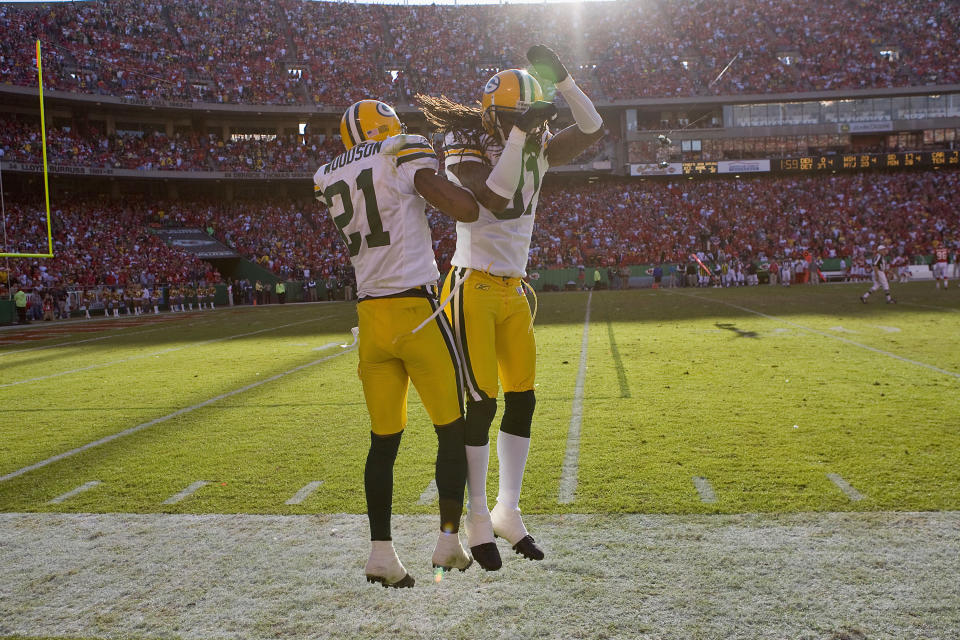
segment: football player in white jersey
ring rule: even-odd
[[[896,300],[892,298],[886,272],[888,264],[887,259],[888,248],[882,244],[878,246],[873,259],[872,277],[873,281],[872,287],[860,297],[861,301],[865,304],[872,293],[881,288],[884,290],[887,304],[895,304]]]
[[[481,206],[478,222],[457,225],[457,245],[441,299],[452,294],[452,303],[445,309],[452,321],[463,361],[468,393],[466,419],[468,512],[465,519],[468,541],[475,560],[486,570],[498,570],[503,563],[493,537],[504,537],[518,554],[538,561],[545,556],[522,522],[518,507],[535,403],[534,387],[536,352],[531,313],[523,285],[539,193],[548,167],[566,164],[603,136],[603,120],[590,100],[576,85],[555,53],[541,44],[526,53],[538,76],[555,84],[569,106],[576,123],[553,136],[544,125],[556,115],[554,105],[542,101],[543,92],[537,79],[525,70],[509,69],[495,74],[484,86],[480,108],[456,104],[444,97],[416,96],[422,111],[433,127],[445,133],[445,165],[448,178],[470,189]],[[497,409],[498,381],[504,392],[504,409],[497,441],[499,484],[496,507],[489,511],[485,492],[489,453],[489,430]]]
[[[461,223],[477,220],[478,207],[472,194],[438,174],[438,157],[429,142],[421,136],[406,135],[393,107],[375,100],[363,100],[349,107],[339,125],[346,151],[318,169],[314,177],[315,195],[325,204],[348,249],[358,282],[359,372],[371,421],[371,443],[366,461],[364,481],[372,545],[365,571],[368,581],[392,587],[411,587],[414,583],[394,551],[390,527],[394,465],[406,420],[406,393],[412,380],[435,427],[438,443],[435,475],[441,519],[440,532],[433,556],[433,567],[466,569],[472,562],[458,538],[466,475],[462,376],[451,327],[445,315],[438,313],[437,284],[439,276],[424,208],[427,202]]]

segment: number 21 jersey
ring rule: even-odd
[[[314,193],[318,200],[325,204],[347,247],[356,275],[359,297],[377,297],[390,295],[427,284],[436,284],[439,274],[432,248],[431,234],[425,215],[425,201],[414,188],[414,177],[417,171],[426,168],[437,170],[438,159],[431,145],[422,136],[406,135],[405,142],[396,153],[386,154],[382,150],[397,143],[392,137],[380,142],[360,143],[319,168],[314,176]]]

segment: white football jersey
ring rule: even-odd
[[[319,168],[314,176],[314,192],[318,200],[325,204],[347,247],[355,270],[359,297],[390,295],[424,285],[436,285],[439,273],[432,248],[431,235],[425,214],[425,201],[414,188],[415,172],[425,168],[437,170],[438,158],[429,142],[421,136],[407,135],[405,143],[396,154],[386,155],[381,148],[390,141],[360,143]]]
[[[528,152],[525,148],[523,156],[523,173],[512,203],[505,211],[495,214],[480,204],[478,221],[468,223],[457,222],[457,245],[451,262],[454,266],[486,271],[497,276],[520,277],[526,276],[526,267],[542,180],[549,167],[546,155],[546,146],[552,134],[544,131],[539,151]],[[502,146],[485,137],[483,141],[486,150],[459,140],[451,133],[445,138],[445,165],[447,177],[456,184],[461,184],[450,168],[462,162],[479,162],[495,165],[502,152]]]

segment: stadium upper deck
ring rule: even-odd
[[[960,83],[960,67],[954,64],[956,44],[960,39],[960,6],[948,0],[925,0],[909,3],[846,0],[800,3],[783,0],[655,0],[554,4],[475,6],[393,6],[281,0],[269,4],[251,0],[173,0],[157,1],[110,0],[79,3],[18,5],[0,3],[0,83],[28,86],[35,84],[34,40],[43,41],[45,78],[48,87],[66,91],[143,99],[209,103],[344,106],[369,95],[403,103],[419,91],[471,101],[493,69],[520,64],[529,42],[542,41],[564,51],[580,79],[600,101],[938,85]]]

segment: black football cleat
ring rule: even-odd
[[[386,577],[367,574],[366,577],[367,582],[372,583],[379,583],[385,588],[411,588],[414,586],[415,582],[414,578],[408,574],[405,574],[403,578],[395,582],[389,583]]]
[[[513,546],[515,553],[519,554],[530,560],[534,560],[539,561],[544,559],[544,553],[535,542],[535,540],[529,533]]]
[[[502,560],[497,545],[493,542],[481,544],[471,547],[471,553],[475,561],[486,571],[498,571],[502,566]]]

